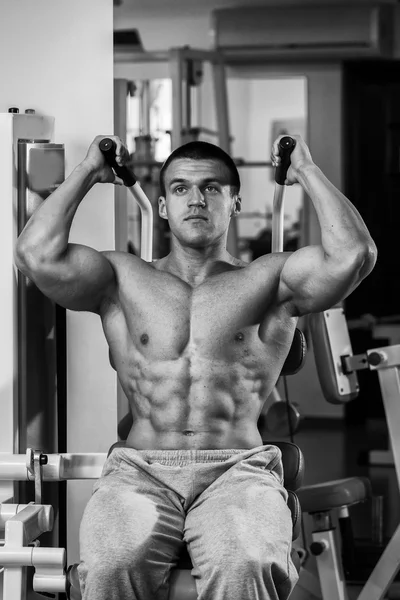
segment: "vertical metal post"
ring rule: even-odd
[[[341,563],[338,557],[335,538],[333,529],[326,531],[313,531],[312,536],[313,542],[321,542],[326,544],[326,549],[320,555],[316,556],[317,567],[323,600],[348,600],[346,584]]]
[[[229,115],[225,66],[222,57],[215,57],[212,62],[212,67],[216,112],[218,135],[218,141],[221,148],[230,154],[230,138]]]
[[[151,98],[150,91],[150,80],[146,80],[142,82],[142,87],[140,95],[139,118],[139,136],[146,136],[150,135],[150,108],[151,104],[150,99]]]
[[[124,186],[114,186],[115,228],[115,251],[126,252],[128,249],[128,189]],[[125,142],[127,135],[127,105],[128,81],[124,79],[114,79],[114,133]],[[128,401],[119,381],[117,377],[117,422],[119,423],[122,419],[130,410]]]
[[[399,434],[400,428],[400,412],[399,408],[400,386],[399,367],[393,366],[389,368],[378,369],[379,380],[386,417],[389,435],[389,439],[393,454],[393,458],[398,484],[400,487],[400,438]]]
[[[128,195],[126,186],[114,186],[115,212],[115,250],[125,252],[127,249],[128,233],[127,202]],[[127,103],[128,81],[124,79],[114,79],[114,133],[124,141],[126,140],[127,132]]]
[[[171,144],[171,149],[174,150],[182,144],[183,112],[182,92],[183,82],[183,63],[182,54],[179,48],[172,48],[169,53],[169,70],[172,83],[172,121]]]
[[[229,118],[227,87],[225,66],[222,57],[216,56],[212,61],[212,67],[216,112],[219,146],[229,154],[231,153]],[[237,258],[239,253],[238,244],[238,229],[236,219],[232,217],[228,233],[227,246],[228,252]]]

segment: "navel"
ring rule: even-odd
[[[144,333],[143,333],[140,338],[140,340],[143,345],[147,345],[149,338],[148,334]]]
[[[239,333],[236,333],[234,340],[238,342],[244,341],[244,334],[241,332],[237,332]]]

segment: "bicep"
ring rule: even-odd
[[[289,255],[284,264],[281,271],[278,289],[278,303],[288,303],[291,307],[293,314],[299,316],[310,313],[326,310],[346,298],[361,282],[360,272],[363,262],[356,257],[348,257],[348,260],[336,261],[327,259],[322,246],[306,246]]]
[[[48,297],[60,305],[70,310],[81,311],[99,312],[101,304],[106,295],[111,293],[116,281],[114,270],[105,254],[87,246],[76,244],[68,244],[67,250],[61,258],[53,262],[44,262],[39,266],[20,270]]]

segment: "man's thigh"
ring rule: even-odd
[[[184,514],[178,499],[171,491],[153,481],[134,467],[116,466],[95,484],[94,492],[85,509],[80,528],[80,538],[81,560],[95,567],[102,559],[116,563],[123,567],[135,566],[143,560],[157,560],[163,563],[172,563],[178,556],[183,544],[182,540],[184,523]]]
[[[279,573],[279,578],[283,581],[291,575],[292,566],[290,557],[292,536],[292,525],[291,512],[287,505],[287,492],[281,483],[278,476],[264,467],[259,457],[255,456],[236,464],[220,477],[196,499],[189,511],[186,518],[184,539],[188,544],[194,567],[200,577],[206,577],[210,570],[216,566],[222,569],[233,570],[240,567],[242,573],[243,563],[255,565],[269,565],[273,562],[276,567],[271,570]]]

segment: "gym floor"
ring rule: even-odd
[[[368,466],[368,450],[387,449],[387,431],[385,419],[378,419],[367,421],[360,425],[348,425],[342,420],[328,419],[324,420],[303,419],[293,441],[302,449],[305,460],[305,473],[304,486],[354,476],[364,476],[370,478],[373,495],[383,495],[383,531],[384,539],[389,540],[400,521],[400,492],[393,466]],[[359,559],[362,565],[369,563],[374,565],[375,553],[369,542],[372,530],[371,503],[367,502],[353,506],[350,511]],[[356,600],[362,585],[351,583],[348,587],[349,600]],[[313,597],[296,588],[290,600],[311,600]],[[304,515],[304,522],[308,546],[311,541],[310,534],[312,529],[310,516]],[[389,597],[394,599],[400,597],[400,580],[391,587]],[[311,557],[307,562],[307,569],[316,574],[315,560]],[[262,436],[264,440],[273,441],[273,436],[265,432]]]

